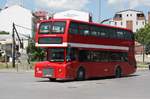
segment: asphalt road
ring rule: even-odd
[[[134,74],[128,77],[118,78],[119,79],[109,78],[102,78],[89,80],[83,81],[77,81],[61,82],[63,81],[55,82],[49,82],[49,80],[45,79],[38,79],[34,78],[33,73],[34,72],[1,72],[0,70],[0,99],[150,99],[150,71],[148,70],[141,70],[143,71],[138,71]]]

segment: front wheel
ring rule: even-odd
[[[56,81],[56,78],[49,78],[49,81]]]
[[[80,68],[77,72],[77,79],[78,81],[82,81],[85,80],[85,70],[82,68]]]

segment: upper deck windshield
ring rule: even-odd
[[[66,22],[59,22],[55,21],[57,22],[44,22],[40,24],[39,30],[39,34],[63,34],[65,32],[65,28]]]

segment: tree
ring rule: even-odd
[[[35,43],[33,42],[29,42],[27,49],[26,49],[28,56],[30,59],[31,60],[36,61],[34,60],[40,61],[44,59],[45,55],[45,51],[41,48],[35,47]]]
[[[146,24],[144,28],[141,28],[140,31],[139,29],[135,35],[135,37],[136,41],[137,41],[143,45],[146,49],[145,52],[148,53],[150,48],[150,24]]]
[[[4,31],[0,31],[0,35],[9,34],[9,32]]]

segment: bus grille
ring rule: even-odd
[[[54,72],[54,69],[52,68],[44,68],[43,71],[43,76],[46,77],[52,77]]]

